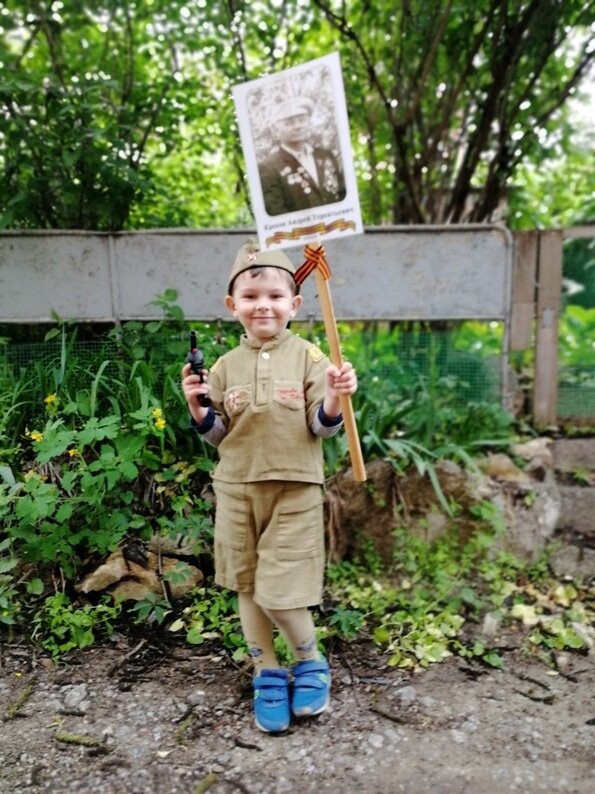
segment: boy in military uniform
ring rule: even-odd
[[[340,395],[352,395],[357,389],[356,373],[348,361],[336,368],[316,346],[290,332],[286,326],[303,304],[294,280],[293,264],[281,251],[263,252],[249,242],[239,251],[231,271],[225,305],[245,329],[239,345],[218,359],[202,380],[184,365],[182,385],[196,431],[218,448],[219,460],[212,477],[216,500],[215,533],[215,582],[238,592],[240,620],[254,666],[254,708],[257,727],[269,733],[287,730],[291,716],[307,716],[321,713],[329,703],[330,677],[328,662],[318,652],[313,619],[309,608],[321,602],[324,569],[323,482],[322,438],[333,436],[341,427]],[[273,644],[273,627],[280,629],[296,660],[291,672],[279,666]],[[198,399],[207,393],[213,405],[203,408]]]

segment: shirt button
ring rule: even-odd
[[[263,359],[267,360],[270,358],[270,354],[268,352],[264,351],[261,355]]]

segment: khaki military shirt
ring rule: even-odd
[[[334,435],[340,424],[321,426],[317,416],[325,394],[325,371],[330,361],[316,346],[286,330],[273,338],[264,342],[242,336],[240,345],[217,360],[209,372],[210,395],[217,418],[217,426],[205,433],[206,440],[218,446],[219,460],[213,476],[215,480],[233,483],[272,480],[283,480],[316,483],[324,483],[321,436]]]

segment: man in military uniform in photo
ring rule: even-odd
[[[313,102],[306,96],[296,96],[280,104],[275,113],[275,135],[279,143],[259,165],[259,173],[266,212],[272,216],[338,202],[345,198],[344,175],[337,155],[329,149],[310,143]]]

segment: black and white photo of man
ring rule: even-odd
[[[258,164],[258,168],[266,212],[271,216],[297,211],[341,201],[345,196],[345,186],[343,173],[338,155],[329,149],[312,141],[311,121],[314,104],[308,96],[294,96],[278,104],[273,111],[275,146],[268,156]]]

